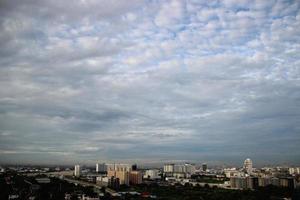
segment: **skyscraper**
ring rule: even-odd
[[[207,164],[205,163],[203,163],[202,166],[202,171],[206,172],[207,168]]]
[[[247,158],[244,162],[244,166],[243,167],[245,171],[249,174],[253,173],[252,172],[253,164],[251,159],[249,158]]]
[[[74,170],[74,176],[79,177],[80,175],[80,165],[75,165]]]

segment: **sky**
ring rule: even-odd
[[[285,164],[300,165],[300,1],[272,0],[226,0],[222,1],[180,0],[161,1],[155,0],[72,0],[68,1],[54,0],[0,0],[0,163],[62,164],[106,162],[114,161],[148,163],[176,161],[185,161],[236,164],[242,165],[243,160],[250,156],[254,164]]]

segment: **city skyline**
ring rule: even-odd
[[[166,1],[144,0],[120,1],[116,0],[106,1],[83,0],[79,1],[33,1],[3,0],[0,4],[0,163],[53,164],[95,163],[101,160],[108,162],[161,163],[167,160],[199,162],[222,164],[239,164],[249,156],[256,165],[275,164],[300,165],[300,1],[282,1],[278,0],[262,1],[237,0],[209,1],[178,0]]]

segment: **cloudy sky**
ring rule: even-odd
[[[283,163],[300,164],[300,2],[281,0],[233,0],[215,1],[183,0],[166,1],[150,0],[74,0],[70,1],[52,0],[43,1],[33,0],[0,0],[0,163],[93,163],[97,161],[116,161],[159,162],[169,160],[191,160],[197,162],[241,163],[247,157],[251,157],[254,163]]]

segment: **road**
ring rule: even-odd
[[[70,178],[64,178],[64,180],[69,181],[67,182],[79,184],[86,187],[86,186],[90,186],[94,187],[98,189],[101,189],[101,186],[97,185],[97,184],[84,181],[72,179]],[[111,195],[113,195],[117,192],[109,188],[108,189],[107,187],[105,191],[109,193]]]
[[[61,171],[59,172],[53,172],[35,173],[28,173],[25,175],[30,176],[37,176],[35,175],[43,174],[49,176],[53,176],[53,175],[58,177],[62,175],[64,176],[64,180],[69,181],[67,182],[79,184],[86,187],[87,186],[91,186],[98,189],[101,189],[101,186],[97,185],[97,184],[84,181],[80,180],[78,180],[70,178],[66,178],[66,176],[70,176],[73,175],[73,171]],[[105,191],[111,195],[115,195],[117,192],[107,187]]]

